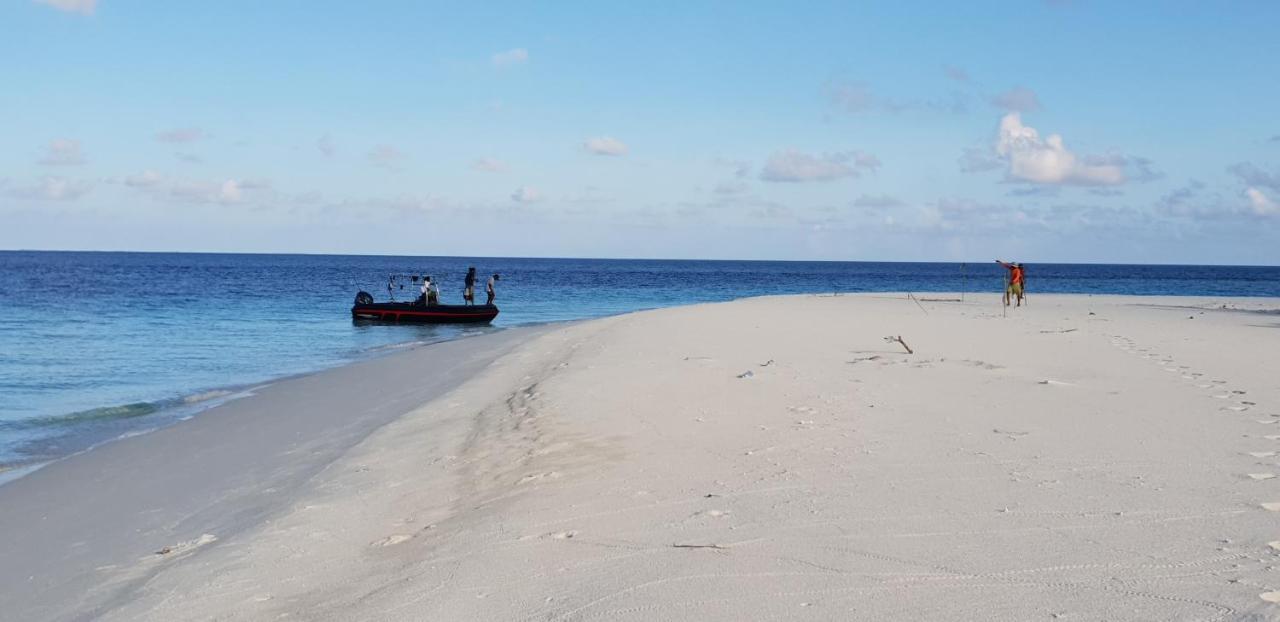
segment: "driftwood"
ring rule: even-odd
[[[728,548],[717,544],[682,544],[676,543],[671,546],[675,548],[698,549],[709,549],[724,550]]]
[[[908,354],[914,354],[914,352],[905,342],[901,336],[886,336],[884,341],[891,343],[895,342],[901,344],[906,350]]]

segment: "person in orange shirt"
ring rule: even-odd
[[[1009,263],[997,259],[996,261],[1010,272],[1006,287],[1004,294],[1004,303],[1007,307],[1011,301],[1011,297],[1016,298],[1016,306],[1020,307],[1023,301],[1025,281],[1025,273],[1023,265],[1017,262]]]

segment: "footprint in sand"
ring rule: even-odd
[[[391,546],[405,542],[412,539],[413,535],[401,534],[394,534],[371,543],[370,546],[377,547],[384,547]]]

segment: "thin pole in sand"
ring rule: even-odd
[[[961,267],[962,279],[962,283],[961,302],[964,302],[965,296],[967,289],[967,279],[966,264],[962,262]]]
[[[1008,289],[1009,279],[1007,272],[1003,279],[1004,288],[1005,288],[1001,298],[1002,306],[1002,318],[1007,318],[1007,310],[1009,303],[1008,299],[1009,291]]]

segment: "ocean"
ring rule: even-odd
[[[39,464],[113,438],[139,433],[187,417],[274,379],[323,369],[407,347],[522,325],[597,317],[650,308],[772,294],[851,292],[1000,292],[1005,271],[993,262],[935,263],[721,261],[636,260],[2,251],[0,265],[0,468]],[[1149,295],[1280,296],[1280,267],[1030,264],[1027,269],[1029,297],[1042,292]],[[468,266],[477,266],[481,285],[490,273],[501,273],[497,301],[502,313],[490,327],[354,325],[348,312],[357,291],[364,290],[385,301],[388,274],[430,274],[441,284],[441,303],[460,303],[463,276]],[[390,292],[402,301],[416,294],[407,289]]]

